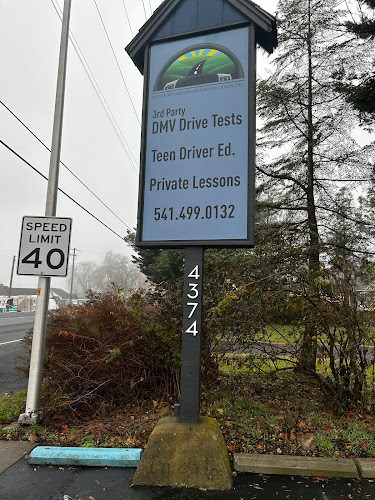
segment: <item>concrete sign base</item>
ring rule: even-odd
[[[204,488],[210,490],[230,490],[233,484],[232,473],[228,454],[219,424],[216,420],[203,416],[199,424],[190,424],[180,423],[176,417],[166,417],[159,421],[151,435],[148,444],[133,480],[133,486],[183,486],[193,488]]]

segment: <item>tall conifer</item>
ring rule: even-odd
[[[322,240],[324,236],[324,227],[332,215],[339,212],[335,204],[335,194],[345,179],[349,180],[370,177],[366,167],[369,163],[366,153],[355,142],[351,135],[354,123],[349,105],[338,91],[335,80],[332,76],[336,67],[340,67],[344,58],[343,45],[345,34],[341,28],[344,13],[340,9],[339,0],[280,0],[279,5],[279,49],[274,61],[275,71],[270,77],[260,83],[258,89],[259,113],[263,121],[261,132],[260,147],[265,159],[258,161],[258,169],[263,183],[261,187],[267,194],[268,204],[277,211],[277,216],[298,222],[304,230],[305,238],[300,241],[305,255],[305,275],[309,276],[307,294],[318,293],[316,285],[319,281],[322,256]],[[315,320],[312,312],[306,311],[305,326],[301,344],[299,367],[307,371],[315,371],[317,349]],[[272,192],[272,203],[268,202]]]

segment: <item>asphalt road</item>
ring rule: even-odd
[[[27,352],[22,348],[21,341],[27,331],[33,326],[34,316],[34,312],[24,312],[20,313],[14,312],[8,313],[0,313],[0,395],[7,393],[13,393],[27,388],[27,378],[16,371],[16,361],[18,356],[24,356]]]
[[[373,499],[375,494],[375,482],[370,480],[332,479],[325,481],[321,479],[280,476],[262,476],[255,474],[241,474],[234,478],[234,490],[226,492],[202,491],[183,488],[130,488],[131,479],[136,469],[108,468],[91,468],[32,466],[24,459],[23,458],[0,475],[0,500],[88,500],[90,496],[96,500],[257,500],[308,500]]]

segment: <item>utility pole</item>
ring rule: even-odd
[[[46,329],[46,325],[50,291],[50,284],[51,278],[40,276],[38,284],[38,294],[35,314],[28,384],[26,407],[25,413],[21,414],[18,421],[20,424],[29,425],[40,422],[43,416],[39,410],[42,379]],[[64,0],[64,5],[59,60],[56,95],[50,163],[46,203],[45,216],[50,217],[56,216],[58,185],[61,145],[63,115],[65,91],[67,56],[71,4],[71,0]]]
[[[12,293],[13,276],[14,272],[15,263],[16,259],[16,256],[13,256],[13,259],[11,273],[10,279],[9,292],[9,298],[11,297]]]
[[[69,254],[73,257],[72,268],[71,284],[70,291],[70,303],[72,303],[73,289],[74,277],[74,273],[75,259],[77,256],[77,250],[75,247],[73,250],[73,254]]]
[[[8,293],[8,300],[6,306],[6,310],[8,313],[12,304],[11,296],[12,294],[12,289],[13,277],[15,262],[16,257],[14,255],[13,257],[12,268],[11,272],[9,288]]]

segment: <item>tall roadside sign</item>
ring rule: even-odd
[[[260,45],[270,54],[277,45],[276,19],[250,0],[165,0],[139,32],[126,49],[135,64],[144,76],[144,90],[138,220],[136,243],[140,248],[185,248],[185,269],[181,404],[177,405],[176,412],[181,423],[199,423],[201,328],[203,261],[204,249],[210,247],[254,247],[256,71],[256,44]]]

